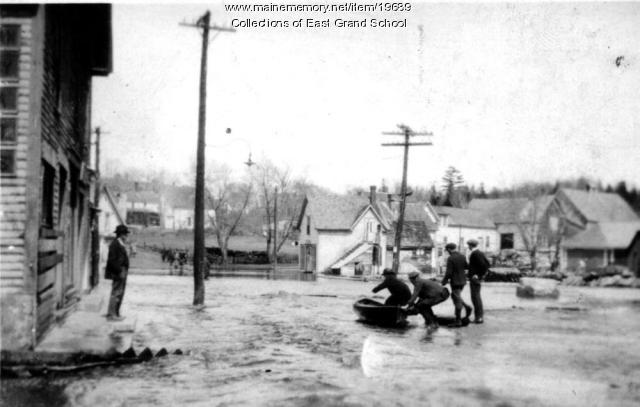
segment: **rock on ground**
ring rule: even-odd
[[[519,285],[516,288],[516,296],[524,298],[558,298],[560,293],[557,287],[557,281],[548,279],[522,278]]]

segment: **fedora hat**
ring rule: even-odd
[[[117,226],[114,232],[116,235],[120,235],[129,234],[130,232],[130,231],[126,225],[121,224]]]

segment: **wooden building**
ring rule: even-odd
[[[94,173],[90,168],[91,128],[91,95],[92,77],[111,73],[111,6],[104,4],[73,4],[39,5],[14,4],[0,6],[1,50],[0,66],[1,138],[0,246],[1,254],[0,281],[2,350],[16,350],[33,348],[53,322],[56,312],[75,302],[81,294],[97,282],[97,275],[91,275],[91,230],[95,215],[92,201]]]
[[[562,215],[558,221],[562,232],[560,259],[561,268],[570,270],[593,269],[613,264],[628,265],[628,248],[640,228],[640,219],[626,202],[618,194],[598,192],[593,190],[579,190],[566,188],[558,191],[553,202],[560,208]]]
[[[352,195],[330,195],[318,194],[305,196],[296,226],[297,238],[300,249],[299,260],[301,270],[309,272],[323,272],[350,276],[362,274],[380,275],[384,267],[391,267],[392,263],[395,225],[398,217],[397,201],[395,196],[387,193],[379,193],[373,185],[368,195],[364,194]],[[427,264],[431,261],[432,237],[436,226],[434,214],[431,219],[424,204],[407,203],[400,250],[400,273]]]
[[[343,196],[319,194],[305,197],[302,206],[296,228],[300,251],[299,260],[301,270],[308,272],[323,272],[343,275],[376,274],[380,272],[379,268],[385,263],[385,252],[387,233],[390,227],[374,204],[369,199],[359,196]]]
[[[637,278],[640,278],[640,230],[635,235],[632,241],[627,250],[627,265]]]

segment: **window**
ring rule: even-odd
[[[42,226],[49,228],[53,227],[54,196],[55,168],[43,160],[42,163],[42,181],[41,222]]]
[[[17,122],[15,117],[4,117],[0,119],[0,131],[1,139],[2,143],[15,143],[17,140]]]
[[[3,78],[18,78],[19,70],[19,51],[15,50],[4,50],[4,49],[0,51],[0,76]]]
[[[17,87],[15,86],[10,87],[4,86],[0,90],[0,107],[3,113],[17,112]]]
[[[500,248],[501,250],[506,249],[513,249],[514,247],[514,234],[512,233],[505,233],[500,235]]]
[[[486,236],[485,242],[486,246],[485,246],[487,250],[490,249],[490,236]]]
[[[5,47],[19,47],[20,37],[20,25],[11,25],[7,24],[0,27],[0,46]]]
[[[58,225],[61,226],[60,224],[62,217],[63,204],[64,204],[66,188],[67,178],[67,172],[64,167],[60,165],[59,168],[59,178],[58,201]]]
[[[310,235],[311,228],[310,225],[310,216],[307,216],[306,232],[308,236],[309,235]]]
[[[10,176],[15,174],[16,170],[17,126],[18,94],[20,43],[20,25],[4,25],[0,27],[0,78],[2,86],[0,88],[0,107],[2,114],[0,126],[1,139],[0,144],[0,174],[3,176]]]
[[[4,149],[4,145],[0,152],[0,167],[2,175],[10,175],[15,173],[15,150],[8,149]]]

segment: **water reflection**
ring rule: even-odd
[[[69,396],[69,406],[139,405],[144,406],[208,405],[323,406],[335,405],[366,406],[397,405],[524,405],[531,406],[562,405],[634,405],[640,396],[640,381],[636,376],[640,319],[631,317],[640,297],[640,291],[615,291],[595,304],[592,289],[584,293],[589,312],[546,312],[549,303],[521,302],[515,295],[515,287],[488,284],[485,292],[488,323],[456,329],[442,327],[429,333],[420,316],[411,316],[406,328],[387,328],[357,322],[352,305],[362,295],[368,294],[375,283],[321,278],[314,282],[316,276],[287,271],[209,280],[205,308],[201,313],[191,310],[192,280],[184,277],[130,276],[124,312],[137,318],[134,349],[183,349],[184,355],[171,355],[138,365],[82,371],[48,382],[25,379],[2,380],[2,405],[32,405],[47,396],[55,406],[55,390]],[[453,305],[449,302],[437,305],[436,314],[453,317]],[[565,287],[562,298],[577,298],[582,291]]]
[[[295,270],[289,270],[279,271],[268,270],[264,271],[240,271],[218,272],[210,274],[210,278],[248,278],[266,280],[281,280],[304,281],[316,281],[317,277],[315,273],[302,272]]]

